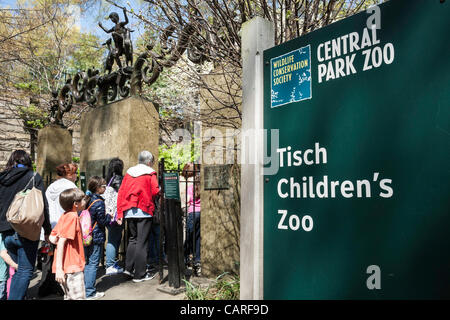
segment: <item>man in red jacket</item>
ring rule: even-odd
[[[128,169],[118,192],[117,207],[118,222],[120,225],[125,217],[130,233],[129,243],[126,251],[125,274],[131,276],[134,268],[133,282],[139,282],[152,279],[157,273],[152,274],[146,273],[146,269],[149,235],[151,227],[154,210],[154,197],[159,193],[159,189],[156,172],[152,167],[154,160],[153,155],[148,151],[141,151],[138,156],[138,160],[139,164]]]

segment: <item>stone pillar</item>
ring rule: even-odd
[[[83,114],[81,121],[81,127],[80,142],[81,146],[80,159],[80,172],[85,173],[86,181],[93,175],[103,176],[107,174],[107,169],[110,159],[118,157],[124,161],[124,175],[127,169],[137,164],[139,151],[148,150],[154,155],[155,159],[154,170],[158,170],[159,119],[159,114],[154,104],[147,100],[140,97],[133,96],[128,98],[97,108]]]
[[[43,178],[45,184],[50,183],[50,174],[53,181],[57,176],[55,167],[63,163],[72,163],[72,136],[68,130],[58,126],[50,125],[38,131],[37,154],[36,169]]]
[[[274,31],[272,23],[257,16],[256,18],[244,23],[241,30],[242,34],[243,86],[242,127],[244,135],[255,135],[251,138],[254,143],[245,143],[241,141],[242,154],[248,155],[252,162],[241,158],[241,214],[240,259],[240,299],[263,299],[263,155],[263,136],[257,133],[263,130],[263,50],[270,48],[274,45]]]
[[[240,168],[238,164],[212,165],[202,164],[201,169],[201,221],[200,225],[201,231],[201,253],[202,275],[208,277],[216,277],[224,272],[238,273],[240,272],[238,263],[240,259],[240,204],[239,199],[240,189]],[[210,189],[220,186],[220,189]]]
[[[200,106],[201,118],[208,117],[208,121],[201,123],[195,123],[194,135],[201,138],[201,144],[196,145],[201,156],[201,218],[201,234],[201,263],[202,275],[209,277],[216,277],[225,272],[239,275],[240,247],[240,168],[238,158],[240,144],[239,139],[239,129],[233,129],[229,127],[240,128],[241,124],[237,111],[231,108],[223,108],[222,103],[235,104],[241,109],[241,101],[236,97],[241,96],[241,75],[232,68],[219,66],[210,74],[202,77],[207,87],[212,89],[213,94],[207,89],[200,90]],[[215,119],[209,115],[212,109],[216,109],[216,115],[220,114],[220,118]],[[222,88],[228,88],[224,93]]]

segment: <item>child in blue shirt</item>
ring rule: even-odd
[[[5,247],[4,243],[1,232],[0,234],[0,300],[6,300],[7,298],[7,283],[9,276],[9,270],[8,272],[9,266],[10,266],[17,270],[18,265],[12,259],[9,255]]]

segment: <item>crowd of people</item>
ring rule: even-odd
[[[154,156],[148,151],[141,151],[138,156],[138,164],[129,168],[123,176],[124,162],[117,157],[110,161],[106,178],[95,176],[89,177],[86,194],[76,186],[78,166],[72,163],[61,164],[55,169],[59,177],[45,189],[42,177],[38,173],[34,173],[30,156],[24,150],[16,150],[11,155],[4,170],[0,175],[0,300],[19,300],[26,299],[27,290],[34,272],[40,242],[47,250],[47,259],[41,263],[42,277],[38,285],[40,296],[59,292],[65,300],[96,299],[103,297],[105,293],[96,290],[96,279],[101,259],[105,256],[106,275],[110,276],[123,273],[137,283],[155,278],[156,267],[159,263],[159,223],[153,218],[161,191],[156,172],[152,167],[154,163]],[[28,189],[39,189],[43,206],[43,219],[40,239],[30,239],[23,235],[7,218],[8,211],[20,193],[26,195]],[[185,251],[187,261],[195,252],[194,263],[200,265],[200,203],[198,186],[194,183],[188,190],[187,217]],[[129,237],[125,255],[125,263],[123,268],[119,266],[118,256],[126,220]],[[87,212],[88,220],[83,220]]]

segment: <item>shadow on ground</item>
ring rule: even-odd
[[[105,275],[105,268],[100,266],[97,273],[96,289],[101,292],[105,292],[105,296],[99,300],[183,300],[187,298],[184,292],[173,294],[167,293],[167,291],[161,291],[161,289],[167,288],[169,282],[165,281],[163,284],[160,284],[159,273],[151,280],[135,283],[127,275],[121,274],[113,275],[109,276]],[[63,300],[63,296],[61,296],[54,294],[43,297],[38,297],[38,284],[41,278],[41,271],[36,270],[30,283],[27,295],[28,300]],[[192,281],[196,278],[197,282],[202,279],[200,277],[193,277],[188,274],[188,278]],[[163,277],[167,278],[168,271],[164,268]]]

